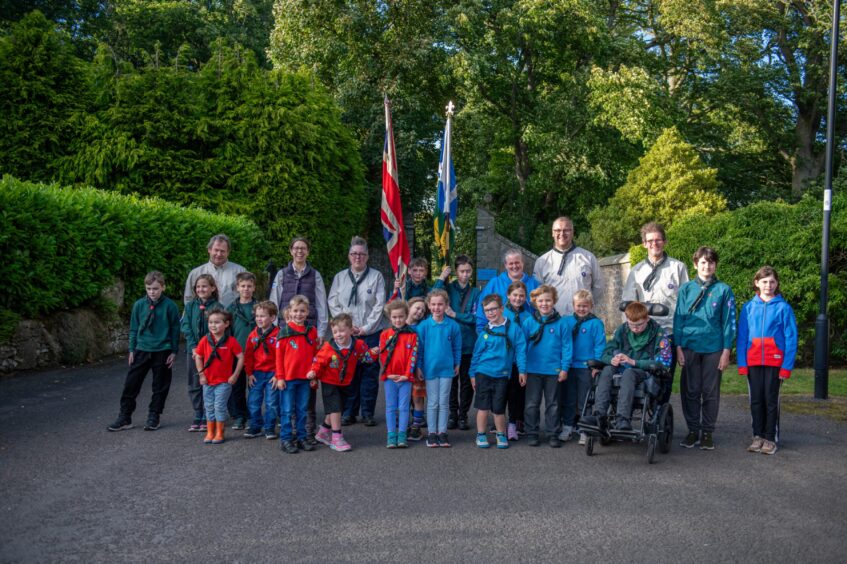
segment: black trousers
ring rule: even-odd
[[[170,387],[172,378],[172,369],[165,364],[171,351],[148,352],[144,351],[135,351],[133,363],[128,371],[120,401],[120,413],[129,418],[136,409],[136,399],[142,387],[148,371],[152,371],[153,376],[152,387],[152,395],[149,407],[149,412],[159,414],[163,412]]]
[[[466,419],[473,400],[474,391],[470,381],[469,373],[469,369],[472,358],[472,354],[462,355],[460,365],[459,376],[452,379],[449,404],[450,417],[457,419]]]
[[[245,421],[249,419],[249,411],[247,405],[247,378],[246,373],[243,368],[236,382],[232,387],[231,393],[227,403],[228,411],[231,417],[244,419]]]
[[[776,442],[779,436],[779,395],[781,383],[779,376],[780,367],[754,366],[748,366],[748,383],[753,432],[754,436],[761,437],[769,441]]]
[[[517,366],[513,364],[511,376],[509,380],[507,394],[508,416],[508,422],[512,423],[520,421],[524,422],[524,413],[525,407],[526,389],[520,385],[518,374]]]
[[[681,386],[681,401],[683,414],[690,432],[714,432],[719,409],[720,387],[722,372],[718,370],[718,366],[722,351],[710,353],[697,353],[690,349],[683,349],[686,364],[682,367]]]

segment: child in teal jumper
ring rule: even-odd
[[[217,300],[218,293],[214,276],[207,274],[201,274],[196,280],[194,286],[195,298],[186,305],[181,321],[181,330],[186,339],[187,353],[188,391],[194,413],[192,424],[189,428],[189,432],[195,432],[206,431],[205,409],[203,399],[203,389],[200,383],[194,360],[194,351],[202,338],[208,334],[208,316],[214,310],[223,309]]]
[[[230,331],[244,350],[250,333],[256,328],[254,308],[257,303],[254,297],[256,278],[252,272],[242,272],[236,275],[236,287],[239,297],[225,309],[232,314],[233,320]],[[243,430],[246,426],[249,415],[247,403],[247,378],[240,377],[233,386],[228,403],[228,413],[234,420],[232,428],[236,430]]]

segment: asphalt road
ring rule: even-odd
[[[847,558],[847,455],[847,425],[812,416],[782,415],[783,445],[774,457],[746,453],[750,421],[744,398],[723,398],[714,451],[686,450],[676,445],[685,433],[676,399],[677,424],[673,450],[648,466],[645,445],[598,446],[590,459],[574,441],[559,450],[518,443],[506,451],[475,449],[472,432],[451,432],[452,449],[428,449],[420,443],[402,452],[384,449],[384,417],[377,428],[347,427],[346,434],[355,450],[339,454],[322,447],[313,453],[281,454],[277,441],[245,440],[228,429],[229,440],[221,446],[203,446],[201,435],[186,432],[190,419],[183,364],[180,359],[160,431],[142,431],[150,389],[147,381],[132,430],[109,434],[105,427],[115,418],[125,371],[123,360],[88,367],[24,374],[0,381],[0,562],[196,562],[211,560],[234,562],[417,561],[708,562],[844,562]]]

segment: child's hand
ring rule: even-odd
[[[598,375],[600,371],[598,369],[592,368],[591,371],[591,377],[594,378]]]
[[[168,368],[172,368],[176,358],[176,353],[172,353],[167,357],[166,361],[166,365]]]
[[[128,357],[128,365],[132,365],[134,361],[134,352],[129,352]]]
[[[397,278],[396,280],[395,278],[394,286],[395,290],[399,290],[402,285],[403,285],[403,281],[401,278]]]
[[[446,282],[451,274],[451,270],[450,266],[445,264],[439,277],[442,281]]]
[[[449,317],[454,318],[456,314],[454,310],[449,306],[447,306],[445,310],[445,315]]]
[[[375,346],[369,350],[369,354],[373,357],[375,357],[379,356],[380,352],[380,350],[378,346]]]
[[[473,390],[476,391],[475,378],[476,377],[470,377],[470,380],[472,387]]]
[[[460,367],[459,365],[458,365],[454,367],[454,376],[458,376],[459,375]]]
[[[398,383],[409,381],[409,377],[405,375],[397,375],[395,380],[394,381]]]
[[[199,374],[199,384],[204,386],[208,384],[208,382],[205,376],[201,374],[200,376]]]
[[[312,380],[314,380],[316,377],[316,373],[314,370],[310,370],[306,375],[307,379]]]
[[[518,375],[519,379],[519,382],[521,387],[525,387],[527,382],[527,375],[525,374],[520,374]]]
[[[284,379],[277,379],[276,384],[277,389],[281,391],[286,389],[286,383]]]
[[[567,372],[563,370],[561,370],[558,376],[558,382],[563,382],[567,380],[568,376]]]
[[[685,358],[682,347],[681,346],[677,346],[677,362],[680,367],[686,366],[685,365]]]
[[[251,374],[247,374],[247,385],[250,389],[251,388],[255,385],[256,380],[255,375]]]
[[[422,369],[417,368],[416,371],[416,377],[417,381],[421,382],[424,381],[424,376],[421,370]]]
[[[235,385],[235,384],[237,381],[238,377],[238,373],[234,373],[228,379],[228,383],[231,385]]]

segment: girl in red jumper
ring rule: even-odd
[[[385,311],[391,323],[392,327],[383,331],[380,338],[381,379],[384,383],[386,408],[387,436],[387,448],[407,448],[406,430],[409,422],[409,411],[413,377],[417,363],[418,337],[414,329],[407,325],[406,320],[409,314],[409,308],[404,300],[396,300],[385,306]]]

